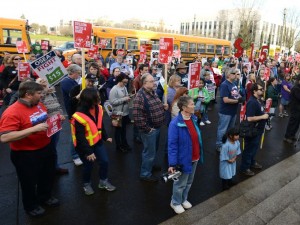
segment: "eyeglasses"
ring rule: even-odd
[[[262,88],[258,88],[258,90],[263,91],[265,90]]]
[[[21,60],[21,58],[15,58],[12,60]]]
[[[114,71],[117,72],[121,72],[119,71]]]
[[[154,80],[149,80],[151,81],[146,81],[144,82],[154,83]]]

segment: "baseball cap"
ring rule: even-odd
[[[96,76],[96,75],[90,73],[86,75],[85,79],[94,80],[95,81],[97,77]]]

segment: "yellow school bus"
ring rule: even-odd
[[[31,40],[29,34],[29,28],[30,28],[27,20],[20,19],[16,19],[0,18],[0,53],[2,56],[4,52],[7,52],[13,54],[17,54],[16,42],[21,40],[25,40],[28,51],[28,55],[30,53],[31,49]]]
[[[114,28],[97,26],[93,26],[94,43],[97,44],[99,43],[101,39],[105,39],[107,44],[105,48],[102,49],[102,54],[104,58],[107,56],[108,52],[111,52],[116,49],[120,49],[129,50],[134,53],[138,55],[139,53],[140,46],[144,44],[152,45],[152,50],[159,50],[159,39],[162,37],[170,38],[174,38],[174,50],[180,49],[183,60],[187,62],[191,62],[199,53],[203,57],[211,58],[215,55],[221,56],[222,55],[226,57],[231,53],[230,48],[231,44],[230,41],[220,39],[200,37],[196,36],[191,36],[167,33],[162,33],[143,30],[134,30]],[[146,54],[150,55],[149,50]]]

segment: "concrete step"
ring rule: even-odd
[[[233,187],[228,191],[223,192],[194,207],[181,215],[176,216],[166,221],[162,224],[166,225],[171,224],[203,224],[207,225],[214,224],[218,225],[221,224],[229,224],[234,221],[239,225],[239,218],[243,224],[247,224],[245,220],[243,220],[242,215],[249,216],[253,213],[251,210],[261,203],[270,198],[269,202],[275,200],[271,196],[283,188],[283,192],[290,186],[284,188],[287,184],[295,182],[297,183],[300,172],[300,168],[298,165],[300,161],[300,153],[298,153],[262,172]],[[267,222],[258,217],[256,223],[252,222],[248,224],[265,224]]]

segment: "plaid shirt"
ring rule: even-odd
[[[152,127],[153,128],[158,128],[162,126],[164,122],[165,116],[164,108],[163,104],[159,98],[155,93],[154,91],[149,92],[147,91],[143,88],[141,88],[137,93],[137,94],[133,102],[133,116],[135,123],[135,124],[138,128],[140,130],[145,133],[149,133]],[[145,96],[148,101],[149,109],[150,113],[146,111],[146,107],[144,101],[144,97],[142,93],[144,93]]]

